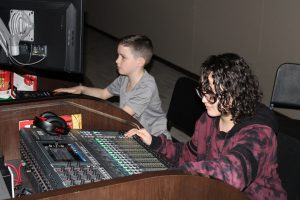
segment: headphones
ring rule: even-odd
[[[50,135],[56,136],[59,135],[66,135],[69,133],[70,129],[67,125],[66,121],[62,118],[56,115],[55,113],[46,111],[48,112],[45,112],[40,115],[41,116],[37,116],[34,118],[33,125],[34,125],[39,128],[40,128]]]

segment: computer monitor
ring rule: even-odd
[[[0,66],[9,66],[26,67],[34,69],[38,69],[79,74],[82,74],[82,48],[83,26],[83,0],[0,0]]]

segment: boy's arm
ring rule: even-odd
[[[104,99],[104,100],[109,98],[113,96],[107,89],[108,88],[103,89],[91,87],[88,87],[79,85],[79,86],[72,87],[68,88],[60,88],[53,91],[54,92],[60,93],[64,92],[65,93],[78,94],[82,94],[95,97],[97,98]]]
[[[107,88],[104,89],[91,87],[81,86],[82,87],[81,94],[87,95],[102,99],[106,100],[107,99],[113,96],[107,89]]]
[[[130,107],[126,105],[122,108],[122,109],[130,115],[133,116],[135,113],[135,111]]]

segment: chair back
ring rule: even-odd
[[[199,85],[197,81],[193,79],[186,77],[181,77],[176,81],[172,96],[167,114],[168,126],[168,130],[174,127],[183,132],[189,136],[193,136],[192,135],[194,131],[195,123],[200,116],[205,110],[205,108],[200,98],[198,97],[195,89]]]
[[[300,175],[299,171],[300,165],[300,149],[299,120],[292,119],[276,111],[273,112],[276,114],[278,120],[279,130],[277,137],[278,145],[278,152],[277,156],[278,166],[278,172],[282,182],[283,186],[287,192],[289,200],[300,199],[300,193],[299,189],[300,181]],[[276,75],[272,94],[270,104],[270,109],[279,108],[300,109],[300,64],[286,63],[278,67]]]
[[[286,64],[283,64],[278,67],[276,75],[272,94],[270,104],[270,108],[272,109],[276,107],[283,108],[300,108],[300,64],[284,63]]]

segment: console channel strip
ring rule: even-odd
[[[119,177],[142,173],[143,172],[165,170],[173,166],[170,163],[158,154],[150,150],[138,137],[130,138],[123,137],[123,131],[103,131],[71,130],[68,135],[54,136],[48,134],[38,128],[25,128],[20,130],[21,146],[21,155],[26,164],[27,175],[33,186],[34,191],[38,192],[45,191],[104,180]]]

